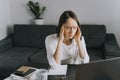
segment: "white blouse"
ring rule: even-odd
[[[88,63],[89,61],[89,57],[86,49],[86,45],[84,39],[84,38],[82,35],[81,44],[85,52],[85,56],[84,59],[80,58],[78,51],[78,48],[76,43],[74,39],[73,39],[71,44],[69,45],[67,45],[63,43],[62,43],[61,47],[62,46],[60,50],[60,64],[59,65],[63,64],[77,64]],[[53,57],[54,54],[58,43],[58,39],[57,34],[52,34],[48,36],[47,35],[45,42],[47,53],[47,58],[49,63],[52,68],[59,66],[58,65],[56,62],[55,61]]]

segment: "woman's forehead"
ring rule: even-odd
[[[77,27],[78,25],[76,21],[74,19],[70,18],[69,19],[68,18],[65,24],[65,25],[69,27],[74,27],[72,26],[76,27],[75,26]]]

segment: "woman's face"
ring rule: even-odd
[[[66,23],[64,25],[64,36],[66,39],[70,39],[74,38],[74,34],[75,35],[78,28],[78,24],[77,23],[74,19],[70,18],[68,19],[67,19]]]

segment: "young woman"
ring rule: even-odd
[[[58,31],[57,34],[52,34],[46,37],[45,44],[46,44],[47,56],[50,66],[53,67],[53,68],[59,66],[57,65],[66,64],[75,64],[88,63],[89,61],[89,57],[86,49],[86,45],[84,40],[84,36],[83,38],[82,33],[80,29],[80,25],[76,16],[74,12],[70,11],[65,11],[60,17],[59,23],[57,29],[58,27]]]

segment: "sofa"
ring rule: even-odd
[[[23,65],[28,65],[34,67],[41,68],[43,67],[48,68],[49,65],[47,59],[46,54],[45,43],[45,39],[47,35],[52,34],[57,32],[57,28],[56,25],[43,25],[19,24],[15,24],[13,27],[13,32],[4,39],[0,41],[0,76],[4,76],[5,77],[9,76],[9,74],[13,73],[16,69]],[[81,27],[82,35],[84,36],[88,53],[90,57],[90,62],[93,61],[101,60],[109,58],[118,57],[120,56],[120,49],[115,37],[116,36],[112,33],[108,33],[107,34],[105,25],[87,24],[82,24]]]

